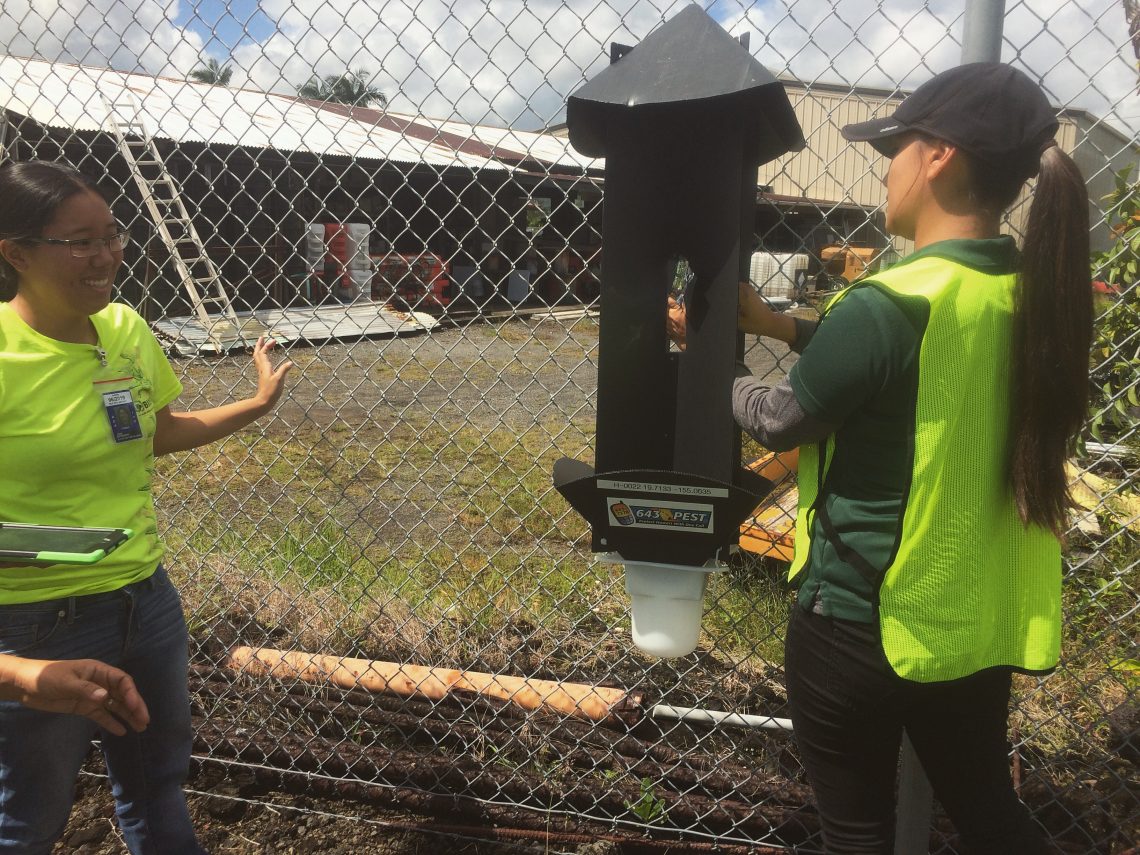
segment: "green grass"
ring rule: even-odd
[[[725,654],[734,658],[759,656],[764,662],[783,663],[783,638],[791,595],[786,580],[786,566],[749,558],[743,568],[735,567],[726,572],[714,575],[706,596],[706,612],[702,630]]]
[[[519,615],[552,630],[590,611],[591,605],[574,588],[587,572],[588,555],[574,546],[588,530],[551,485],[551,465],[560,456],[589,457],[583,440],[593,425],[537,424],[519,434],[503,428],[485,432],[468,425],[449,432],[433,420],[417,424],[406,419],[384,432],[303,430],[288,441],[241,433],[211,448],[159,460],[157,490],[167,548],[197,586],[212,590],[211,608],[224,608],[229,585],[217,586],[218,567],[225,576],[260,579],[302,604],[318,596],[324,609],[349,614],[365,605],[399,604],[400,609],[429,623],[444,614],[457,625],[490,631]],[[292,615],[264,613],[265,617],[288,624]]]
[[[403,420],[382,431],[303,429],[287,441],[245,432],[209,449],[159,461],[160,509],[171,509],[163,532],[169,548],[192,588],[187,601],[202,613],[218,614],[233,607],[235,586],[244,592],[245,608],[260,621],[319,648],[381,646],[381,633],[408,621],[412,641],[429,634],[435,644],[508,661],[510,640],[525,636],[550,649],[587,626],[592,633],[628,632],[628,603],[621,569],[596,563],[588,550],[588,527],[551,486],[552,463],[563,455],[589,460],[592,423],[544,420],[520,432],[464,425],[452,431],[427,418]],[[781,645],[772,628],[783,625],[787,599],[781,583],[761,574],[718,575],[707,598],[706,642],[738,656],[781,662]],[[392,619],[373,630],[368,627],[378,614]]]

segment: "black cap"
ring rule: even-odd
[[[902,102],[891,116],[845,126],[841,132],[848,141],[867,141],[877,150],[889,156],[896,150],[899,135],[913,131],[927,134],[954,144],[985,163],[996,166],[1020,166],[1030,176],[1036,174],[1041,151],[1051,143],[1059,125],[1054,111],[1040,87],[1023,72],[1002,63],[985,62],[961,65],[940,74],[920,86]]]

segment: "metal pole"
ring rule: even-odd
[[[9,124],[6,110],[0,108],[0,164],[4,163],[8,158],[6,154],[7,133]]]
[[[928,851],[932,811],[933,789],[904,730],[902,743],[901,760],[894,855],[925,855]],[[961,63],[1000,61],[1005,9],[1005,0],[966,0]]]
[[[926,855],[929,850],[929,839],[932,811],[933,791],[908,736],[904,730],[902,744],[894,855]]]
[[[658,704],[651,709],[651,717],[689,722],[788,731],[793,731],[791,719],[735,713],[728,713],[719,711]]]
[[[966,0],[961,60],[961,64],[976,62],[1000,62],[1005,8],[1005,0]]]

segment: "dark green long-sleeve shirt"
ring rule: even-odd
[[[750,377],[738,377],[733,388],[734,413],[740,426],[769,448],[782,450],[835,436],[835,450],[824,490],[829,516],[842,540],[875,567],[884,570],[898,537],[902,504],[909,483],[918,382],[918,354],[927,319],[926,301],[885,294],[871,279],[856,284],[814,330],[798,324],[796,348],[803,353],[785,381],[769,388]],[[826,615],[867,622],[875,619],[878,580],[870,580],[842,559],[826,537],[814,537],[812,556],[801,576],[800,605]],[[1015,270],[1018,255],[1011,237],[982,240],[953,240],[931,244],[906,260],[929,254],[949,258],[980,270],[1003,273]]]

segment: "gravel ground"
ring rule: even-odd
[[[488,430],[503,426],[523,430],[542,413],[574,413],[594,405],[597,377],[597,315],[583,314],[535,315],[455,326],[443,325],[430,333],[344,342],[291,343],[285,347],[297,366],[290,378],[288,392],[271,423],[273,433],[289,433],[315,426],[332,427],[366,418],[383,423],[405,411],[437,413],[440,421],[450,418]],[[192,408],[223,403],[233,395],[252,391],[246,360],[237,356],[176,360],[176,366],[186,386],[178,405]],[[772,350],[750,338],[746,362],[755,375],[780,379],[797,358],[780,344]]]

